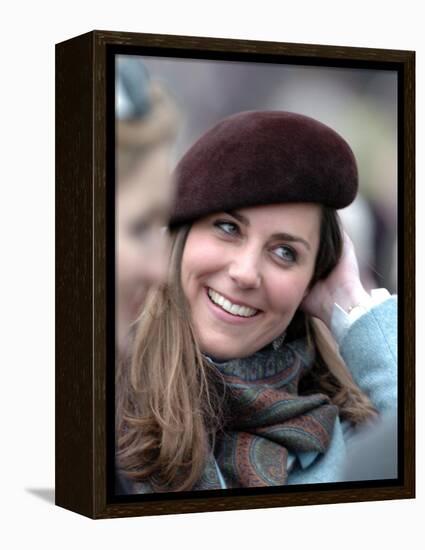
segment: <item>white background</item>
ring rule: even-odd
[[[424,355],[423,346],[418,345],[417,356],[417,496],[416,500],[350,504],[93,521],[53,506],[54,470],[54,44],[92,29],[189,35],[412,50],[417,50],[417,203],[419,213],[423,207],[424,145],[424,63],[423,20],[419,12],[420,3],[409,0],[378,2],[359,0],[347,2],[325,0],[288,2],[263,0],[259,2],[236,1],[192,2],[182,0],[165,2],[92,0],[49,3],[40,1],[3,3],[1,19],[0,114],[1,149],[0,252],[1,361],[0,412],[1,425],[0,546],[4,548],[71,548],[96,546],[116,549],[154,545],[159,548],[258,548],[294,546],[316,548],[417,548],[423,538],[424,512],[420,510],[424,502],[424,402],[422,398]],[[418,250],[417,281],[424,280],[423,254]],[[423,334],[423,311],[417,309],[417,339]],[[417,218],[418,235],[423,234],[424,218],[423,214]],[[423,289],[417,288],[419,304],[423,304]]]

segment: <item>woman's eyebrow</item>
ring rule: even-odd
[[[298,242],[304,245],[307,249],[307,250],[311,251],[311,247],[309,243],[307,241],[300,237],[287,233],[275,233],[277,234],[273,234],[270,238],[272,240],[283,240],[289,242]]]
[[[270,240],[283,240],[289,242],[298,242],[304,245],[307,249],[307,250],[311,251],[311,247],[309,243],[304,239],[300,237],[288,233],[282,232],[284,233],[278,233],[271,235]],[[227,211],[225,213],[233,217],[243,224],[248,227],[250,224],[249,219],[244,216],[236,211]]]
[[[238,212],[234,211],[226,211],[225,213],[233,217],[245,225],[248,226],[250,225],[249,219],[244,216]]]

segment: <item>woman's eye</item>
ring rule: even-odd
[[[151,229],[151,228],[150,224],[142,220],[139,220],[129,225],[129,232],[132,237],[137,239],[142,238],[146,238]]]
[[[275,253],[278,257],[286,262],[293,263],[296,261],[297,257],[295,250],[288,246],[280,246],[275,249]]]
[[[215,228],[216,227],[221,231],[227,234],[228,235],[236,235],[239,233],[239,229],[237,225],[237,224],[231,222],[225,221],[216,221],[214,224]]]

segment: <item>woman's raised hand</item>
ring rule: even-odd
[[[343,251],[340,260],[336,266],[326,279],[319,280],[308,293],[301,304],[301,309],[310,315],[321,319],[330,329],[330,324],[333,306],[335,302],[347,312],[353,307],[367,300],[369,296],[365,290],[360,280],[358,264],[352,241],[344,230],[344,238]]]

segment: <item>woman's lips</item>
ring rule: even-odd
[[[219,319],[228,323],[235,324],[248,323],[257,318],[262,313],[261,310],[255,309],[245,305],[233,302],[214,290],[209,288],[205,288],[205,293],[209,308]],[[235,313],[227,311],[218,304],[215,303],[210,296],[211,290],[215,299],[218,295],[227,300],[226,308],[229,303],[237,307],[234,311],[246,314],[244,315],[239,315]],[[254,311],[256,313],[249,314]]]

